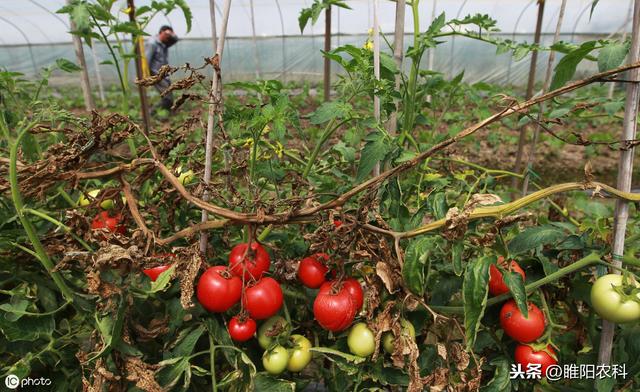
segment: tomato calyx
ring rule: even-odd
[[[543,352],[547,354],[555,360],[558,361],[557,353],[558,347],[549,340],[545,340],[544,342],[534,343],[519,343],[522,345],[529,346],[535,352]]]

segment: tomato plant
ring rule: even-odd
[[[500,36],[496,27],[505,24],[481,13],[452,18],[436,14],[428,27],[420,20],[425,3],[405,1],[412,26],[398,28],[415,34],[407,51],[371,50],[380,37],[374,31],[359,43],[356,34],[322,55],[335,63],[331,100],[324,101],[314,86],[297,78],[234,81],[234,56],[206,58],[204,65],[174,64],[151,76],[138,75],[137,86],[153,94],[153,83],[171,78],[176,107],[169,118],[142,120],[127,61],[141,60],[139,42],[151,17],[186,6],[186,0],[153,1],[119,11],[114,0],[73,0],[61,11],[77,22],[73,31],[89,43],[100,39],[117,70],[122,94],[109,90],[94,112],[82,108],[79,91],[58,87],[59,72],[82,70],[64,58],[43,70],[39,79],[0,69],[0,344],[2,373],[21,378],[49,375],[56,390],[249,391],[287,391],[320,388],[328,392],[456,390],[508,391],[561,390],[640,390],[637,312],[640,227],[636,193],[614,188],[618,152],[630,157],[636,141],[623,140],[612,131],[625,125],[624,93],[636,64],[613,70],[626,60],[631,44],[615,35],[591,41],[532,44]],[[515,77],[499,84],[481,81],[452,57],[450,67],[425,67],[425,56],[455,43],[460,50],[461,40],[474,40],[505,60],[513,53],[518,68],[533,50],[545,60],[553,50],[563,54],[545,91],[528,100]],[[558,352],[566,364],[595,364],[611,345],[613,362],[626,365],[629,377],[594,380],[568,378],[553,382],[508,377],[514,363],[548,365]],[[313,0],[301,15],[300,26],[318,19],[330,7],[350,7],[343,0]],[[588,283],[613,261],[629,279],[611,284]],[[607,344],[601,319],[628,323],[615,328],[613,344]],[[517,143],[531,125],[544,149]],[[629,205],[629,218],[623,238],[617,209],[617,202]],[[586,74],[596,66],[603,72],[565,86],[577,68]],[[531,160],[514,169],[512,159],[519,145]],[[585,166],[585,157],[594,157],[594,167]],[[170,252],[176,256],[166,260],[159,252]],[[614,80],[621,88],[608,90]]]
[[[256,331],[256,323],[253,319],[244,317],[235,316],[230,319],[228,324],[228,328],[229,334],[232,339],[237,342],[243,342],[248,340],[252,338]]]
[[[258,320],[266,319],[276,314],[280,309],[283,303],[283,294],[279,283],[272,278],[268,277],[264,277],[254,285],[246,289],[243,302],[245,308],[253,319]]]
[[[201,305],[210,312],[225,312],[240,300],[242,288],[242,281],[236,276],[231,276],[225,266],[215,266],[207,269],[199,279],[197,286],[197,298]]]
[[[514,300],[509,300],[503,306],[500,312],[500,323],[506,334],[515,340],[522,343],[527,343],[535,341],[543,335],[545,328],[545,317],[541,310],[533,303],[528,303],[528,317],[525,317],[518,308]]]
[[[625,323],[640,320],[640,284],[630,277],[625,279],[622,275],[610,274],[599,277],[592,286],[590,295],[591,303],[594,309],[602,318],[615,323]]]

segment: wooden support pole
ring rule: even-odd
[[[532,53],[527,88],[525,96],[525,100],[528,100],[532,97],[534,88],[538,55],[538,51],[534,50]],[[522,169],[522,156],[526,142],[527,130],[526,126],[520,127],[520,133],[515,165],[513,171],[516,173],[520,173]],[[534,37],[534,44],[540,44],[541,31],[544,13],[545,0],[538,0],[538,10],[535,34]],[[518,179],[514,177],[512,186],[515,188],[518,184]]]
[[[625,236],[629,213],[629,206],[627,202],[618,200],[616,204],[614,223],[614,237],[612,246],[613,266],[621,267],[621,259],[624,253]],[[640,85],[636,83],[628,83],[626,91],[626,101],[623,126],[622,140],[632,140],[636,138],[637,130],[638,107],[640,98]],[[631,188],[633,169],[634,147],[626,150],[621,151],[617,184],[617,188],[622,191],[629,192]],[[611,360],[613,341],[616,324],[603,320],[598,359],[598,364],[609,364]],[[640,60],[640,0],[635,0],[632,31],[631,46],[628,58],[628,63],[633,63]],[[626,79],[636,81],[640,80],[640,72],[636,69],[631,69]],[[616,268],[615,273],[620,273]]]
[[[331,70],[331,64],[329,58],[325,57],[324,60],[324,101],[330,101],[331,76],[330,74]],[[324,51],[327,52],[331,50],[331,5],[325,10],[325,24],[324,47]]]
[[[527,157],[527,168],[531,168],[534,162],[536,150],[536,146],[539,138],[540,128],[540,123],[546,110],[546,103],[544,102],[540,104],[537,119],[538,121],[535,125],[534,134]],[[555,59],[556,51],[551,51],[549,54],[547,67],[545,77],[543,84],[542,94],[545,94],[550,88]],[[560,35],[566,8],[567,0],[562,0],[553,41],[554,44],[560,41]],[[529,179],[529,171],[528,169],[523,182],[522,195],[525,197],[528,191]]]
[[[404,46],[404,33],[406,0],[397,0],[396,4],[395,25],[393,51],[393,57],[397,68],[399,72],[395,77],[395,87],[396,91],[400,91],[400,89],[402,78],[402,70]],[[397,125],[397,103],[396,105],[396,109],[390,116],[387,126],[387,130],[391,136],[396,135]]]
[[[151,127],[149,110],[145,87],[141,85],[138,85],[141,107],[141,111],[145,133],[149,131]],[[141,80],[144,78],[142,62],[142,54],[140,50],[139,39],[142,39],[135,34],[132,34],[132,44],[134,47],[136,71],[137,78]],[[129,11],[129,18],[131,22],[136,23],[134,0],[127,0]]]
[[[72,38],[76,57],[78,64],[81,69],[80,71],[81,81],[81,87],[84,99],[85,109],[90,112],[95,108],[95,103],[91,91],[91,87],[87,68],[85,58],[84,51],[81,38],[73,33]],[[75,31],[78,28],[72,18],[70,18],[70,25],[71,31]],[[71,4],[71,0],[66,0],[67,5]]]
[[[211,178],[213,146],[213,133],[216,120],[216,115],[218,111],[218,106],[221,102],[222,96],[222,86],[219,82],[219,76],[217,71],[214,66],[211,88],[209,95],[209,108],[208,113],[205,152],[205,162],[204,183],[209,185]],[[225,0],[223,8],[222,22],[220,36],[217,37],[215,18],[215,4],[214,0],[209,0],[212,26],[212,37],[215,53],[218,59],[218,63],[221,67],[225,40],[230,10],[231,0]],[[208,237],[206,231],[200,232],[200,252],[206,253]],[[206,222],[209,218],[207,210],[202,210],[201,222]],[[205,191],[203,198],[205,201],[209,199],[209,194]],[[227,161],[225,156],[225,168]]]

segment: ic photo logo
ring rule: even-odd
[[[29,377],[21,379],[15,375],[11,374],[6,377],[4,381],[5,385],[8,389],[15,389],[20,386],[22,388],[28,386],[47,386],[51,385],[51,379],[42,377],[38,378],[31,378]]]
[[[11,374],[5,378],[4,383],[5,381],[5,386],[10,389],[15,389],[19,386],[20,382],[20,378],[15,375]]]

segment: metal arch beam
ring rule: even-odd
[[[512,36],[512,40],[516,41],[515,40],[515,38],[517,31],[517,29],[523,16],[528,8],[535,3],[536,0],[531,0],[523,9],[516,20],[513,30]],[[510,83],[511,69],[513,61],[513,55],[509,56],[509,61],[507,71],[507,78],[506,82],[507,86]]]
[[[27,45],[29,52],[34,72],[37,76],[38,71],[37,68],[35,61],[35,58],[33,54],[32,45],[24,31],[21,29],[15,24],[9,20],[1,16],[0,15],[0,20],[3,21],[8,24],[14,28],[21,34],[25,41]]]

